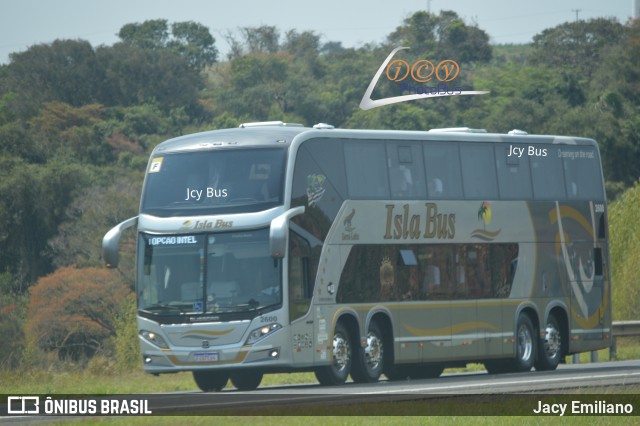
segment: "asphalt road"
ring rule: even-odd
[[[327,387],[314,384],[262,387],[248,393],[229,389],[217,393],[204,393],[199,391],[140,395],[94,397],[99,403],[102,398],[129,400],[144,399],[153,415],[276,415],[313,414],[362,415],[362,411],[376,415],[375,407],[385,407],[382,414],[407,415],[497,415],[507,414],[529,415],[546,401],[570,406],[577,399],[596,403],[600,401],[624,404],[632,409],[634,415],[640,415],[640,360],[629,361],[560,365],[556,371],[490,375],[484,372],[448,374],[436,379],[397,381],[382,381],[369,384],[347,383],[341,386]],[[21,417],[21,422],[39,422],[52,417]],[[15,423],[19,418],[2,414],[0,423]]]
[[[490,375],[484,372],[448,374],[436,379],[397,381],[384,381],[368,384],[347,383],[341,386],[327,387],[316,384],[262,387],[248,393],[229,389],[219,393],[203,393],[198,391],[183,393],[154,395],[151,401],[156,413],[220,414],[225,413],[241,414],[245,412],[253,414],[265,414],[318,413],[318,407],[326,407],[337,413],[351,410],[348,406],[391,402],[430,401],[437,404],[466,396],[471,401],[480,401],[499,405],[511,396],[527,394],[525,402],[537,403],[539,394],[566,395],[570,400],[574,394],[592,395],[596,398],[615,397],[621,392],[631,392],[638,405],[635,410],[640,413],[640,360],[632,361],[561,365],[556,371]],[[342,411],[336,409],[342,407]]]

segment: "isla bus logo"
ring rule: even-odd
[[[453,91],[446,90],[446,83],[443,91],[441,84],[434,88],[418,87],[413,87],[403,83],[404,90],[414,91],[414,94],[404,95],[374,100],[370,97],[384,71],[389,80],[397,82],[403,81],[411,74],[412,79],[417,82],[429,82],[434,75],[441,82],[449,82],[456,78],[460,70],[458,63],[452,60],[444,60],[434,67],[433,63],[427,60],[416,61],[411,68],[406,61],[396,59],[392,63],[391,60],[399,50],[409,49],[409,47],[397,47],[389,54],[372,79],[360,103],[360,109],[367,110],[386,105],[431,97],[486,94],[490,91],[464,91],[457,87]]]

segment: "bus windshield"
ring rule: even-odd
[[[281,305],[282,284],[280,263],[273,260],[269,253],[269,229],[260,230],[211,234],[175,235],[153,235],[141,234],[138,267],[138,309],[156,315],[171,315],[217,313],[236,313],[262,310]]]
[[[216,150],[156,155],[152,157],[146,178],[142,199],[141,212],[161,217],[215,214],[222,210],[226,213],[260,211],[282,204],[283,169],[285,162],[285,149],[262,148],[261,149],[220,149]]]

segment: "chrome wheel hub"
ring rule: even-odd
[[[547,324],[545,331],[545,342],[544,340],[545,350],[548,358],[555,358],[559,353],[561,349],[561,336],[559,330],[555,328],[552,324]]]
[[[348,364],[351,356],[351,351],[348,343],[342,334],[336,333],[333,340],[333,352],[334,364],[337,370],[340,371],[344,370]]]
[[[369,332],[367,336],[367,343],[365,349],[365,355],[367,366],[372,370],[378,369],[383,360],[383,348],[381,339],[374,333]]]
[[[528,328],[523,325],[518,331],[518,353],[523,361],[527,361],[531,358],[533,351],[533,339],[531,334]]]

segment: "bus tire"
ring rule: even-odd
[[[538,347],[538,355],[535,364],[536,370],[540,371],[555,370],[563,357],[563,349],[564,343],[561,329],[558,321],[554,314],[549,314],[545,328],[545,337],[541,338]]]
[[[222,390],[226,385],[229,379],[229,375],[225,372],[214,370],[197,370],[192,372],[193,378],[199,388],[204,392],[218,392]]]
[[[377,323],[372,321],[369,326],[367,334],[366,346],[364,348],[359,346],[355,352],[351,373],[354,382],[359,383],[370,383],[377,382],[383,371],[385,363],[385,353],[384,348],[385,344],[383,335]]]
[[[346,380],[350,373],[352,357],[352,340],[347,330],[342,323],[338,322],[335,327],[332,345],[332,361],[330,365],[320,367],[315,370],[315,374],[318,381],[321,385],[328,386],[333,386],[343,384]]]
[[[530,371],[533,366],[536,359],[538,342],[532,321],[528,315],[521,313],[518,318],[516,329],[516,345],[515,349],[516,355],[513,361],[514,371],[521,372]]]
[[[255,390],[259,386],[261,382],[263,377],[263,373],[254,371],[239,371],[231,374],[230,378],[232,383],[234,387],[241,391],[248,391]]]

